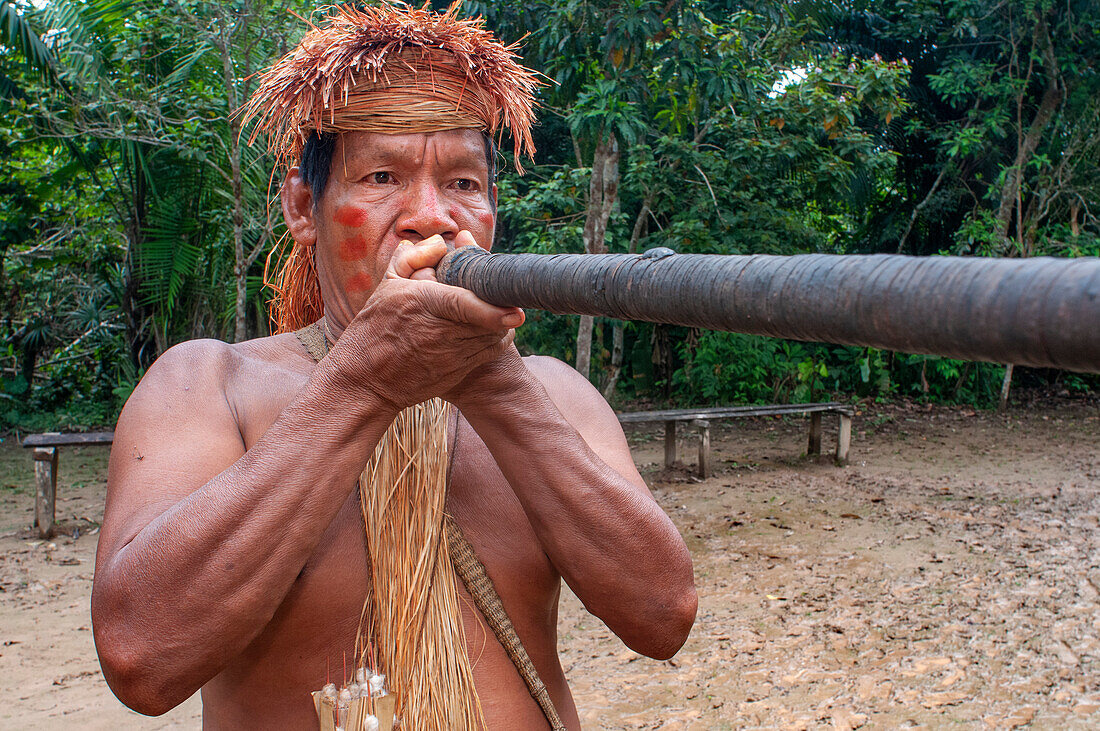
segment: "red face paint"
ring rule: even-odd
[[[339,257],[345,261],[351,261],[363,258],[368,253],[368,246],[364,236],[360,235],[351,237],[342,241],[339,246]]]
[[[361,272],[354,275],[348,279],[345,286],[348,293],[364,292],[373,288],[373,282],[370,276]]]
[[[336,209],[334,213],[334,220],[340,224],[351,227],[360,227],[364,225],[368,218],[367,210],[353,206],[341,206]]]
[[[495,218],[492,212],[485,211],[477,213],[478,220],[486,230],[491,231],[495,224]]]

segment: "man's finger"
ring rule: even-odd
[[[447,247],[442,237],[435,235],[417,244],[406,241],[401,241],[391,259],[385,277],[410,279],[419,270],[434,267],[447,252]]]
[[[523,311],[518,308],[498,307],[485,302],[468,290],[447,285],[442,285],[423,290],[426,311],[437,317],[474,326],[489,331],[510,329],[522,324],[524,317]]]
[[[469,231],[465,230],[461,230],[456,236],[454,244],[455,248],[461,248],[467,246],[480,246]]]

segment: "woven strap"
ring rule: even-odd
[[[553,731],[565,731],[565,726],[558,715],[548,691],[538,674],[516,631],[488,574],[455,520],[448,514],[445,519],[447,540],[453,567],[465,585],[475,603],[527,686],[531,695],[541,708]]]
[[[456,522],[450,515],[446,515],[444,526],[450,555],[454,569],[463,582],[479,610],[515,667],[554,731],[566,731],[546,688],[523,645],[484,566]],[[294,332],[296,336],[316,362],[327,356],[329,345],[322,325],[319,321]]]
[[[326,337],[322,328],[321,321],[319,321],[298,330],[294,334],[306,349],[315,361],[320,362],[327,354],[329,349]]]

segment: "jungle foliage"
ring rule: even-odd
[[[464,4],[507,40],[523,39],[525,62],[546,74],[536,163],[523,178],[506,172],[501,181],[497,250],[553,252],[640,251],[657,245],[693,253],[871,253],[1092,256],[1100,255],[1100,19],[1091,0],[730,0],[505,0]],[[261,145],[247,146],[233,112],[249,96],[256,71],[294,45],[314,7],[296,0],[208,2],[201,0],[0,0],[0,420],[30,431],[110,423],[144,370],[170,345],[193,337],[239,340],[267,334],[263,266],[283,232],[272,198],[272,161]],[[529,314],[519,346],[574,362],[611,398],[683,403],[723,403],[904,396],[980,404],[996,401],[1002,366],[652,325]],[[1041,372],[1033,376],[1072,392],[1097,388],[1096,378]]]

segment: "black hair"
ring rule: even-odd
[[[326,188],[336,145],[336,133],[320,133],[312,131],[303,148],[299,168],[302,179],[311,189],[314,206],[318,205]],[[493,188],[498,173],[497,158],[498,152],[497,145],[489,134],[482,132],[488,173],[489,197],[494,216],[496,212],[496,199]]]
[[[312,131],[303,148],[299,169],[302,180],[311,188],[313,205],[317,206],[326,187],[330,170],[332,157],[335,150],[337,137],[335,133],[320,133]]]

